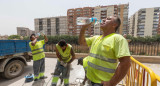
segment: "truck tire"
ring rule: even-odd
[[[7,79],[11,79],[20,75],[21,75],[24,70],[24,63],[22,61],[18,60],[14,60],[12,61],[6,65],[6,66],[3,73],[3,77]]]

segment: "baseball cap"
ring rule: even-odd
[[[83,63],[83,57],[82,57],[78,59],[78,61],[77,65],[79,65],[82,61]]]

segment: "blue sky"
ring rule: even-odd
[[[88,7],[86,6],[92,7],[100,5],[106,5],[121,4],[125,4],[129,3],[129,16],[134,14],[137,11],[142,8],[149,8],[156,7],[160,7],[160,0],[0,0],[0,35],[8,35],[17,34],[16,27],[27,27],[31,29],[32,30],[34,30],[34,19],[36,18],[49,17],[62,16],[66,16],[67,14],[67,9],[73,8],[84,7]]]

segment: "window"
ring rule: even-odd
[[[71,15],[75,15],[72,13],[68,14]]]
[[[158,19],[154,19],[153,22],[158,22],[160,20]]]
[[[81,11],[81,9],[77,9],[76,11]]]
[[[138,28],[140,29],[144,29],[144,26],[140,26],[139,24]]]
[[[139,15],[139,19],[145,19],[145,15],[141,15],[140,17]]]
[[[47,27],[50,27],[51,25],[51,19],[47,19]]]
[[[81,28],[81,26],[77,26],[77,28]]]
[[[69,12],[73,12],[73,10],[69,10]]]
[[[141,13],[146,13],[146,11],[141,11]]]
[[[157,9],[155,9],[154,12],[159,12],[159,10]]]
[[[158,22],[153,22],[154,25],[158,25],[160,23]]]
[[[154,19],[159,19],[159,16],[155,16]]]
[[[69,26],[69,28],[73,28],[73,26]]]
[[[79,14],[83,14],[80,12],[76,13]]]
[[[89,17],[89,15],[84,15],[85,17]]]
[[[158,28],[158,25],[153,25],[153,28]]]
[[[128,24],[128,21],[124,21],[123,24],[126,24],[124,25]]]
[[[41,19],[39,19],[39,25],[43,25],[43,20]]]
[[[154,13],[154,15],[159,15],[159,13]]]

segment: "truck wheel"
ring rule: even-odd
[[[15,61],[12,61],[6,65],[5,69],[3,73],[3,76],[8,79],[11,79],[20,75],[21,75],[21,74],[24,70],[24,63],[22,61],[18,60],[13,60]]]

